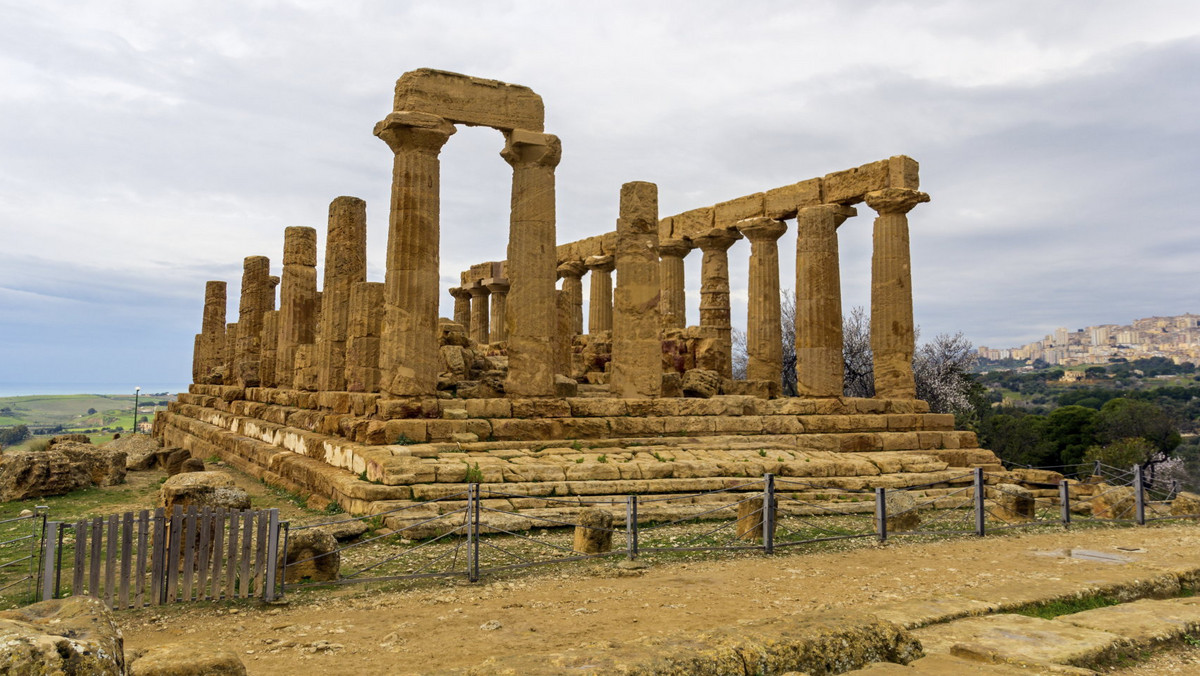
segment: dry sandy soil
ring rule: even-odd
[[[1100,584],[1115,577],[1199,564],[1200,526],[1182,524],[1170,526],[1001,535],[980,539],[965,537],[930,543],[892,541],[885,545],[867,544],[817,552],[796,548],[771,557],[755,555],[717,560],[656,562],[644,570],[624,570],[613,560],[556,566],[522,574],[506,573],[473,585],[462,581],[425,582],[386,588],[347,587],[290,594],[286,605],[192,604],[117,613],[129,651],[169,642],[201,643],[236,650],[252,675],[343,674],[413,674],[476,665],[491,656],[550,653],[572,648],[601,648],[647,635],[704,630],[758,618],[814,614],[837,608],[867,609],[909,599],[932,599],[983,594],[990,598],[1019,600],[1063,585]],[[1165,656],[1161,670],[1120,672],[1129,674],[1198,673],[1194,650],[1178,650]],[[1125,556],[1126,563],[1062,556],[1063,549],[1080,548]]]

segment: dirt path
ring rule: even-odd
[[[118,613],[128,649],[135,650],[160,643],[186,641],[228,647],[241,655],[251,675],[293,675],[302,673],[411,674],[478,664],[488,658],[611,644],[655,634],[698,631],[751,619],[816,613],[833,608],[869,609],[910,599],[981,598],[1019,602],[1058,590],[1083,588],[1195,566],[1200,527],[1186,525],[967,538],[924,544],[896,542],[825,553],[791,553],[714,561],[658,563],[643,571],[621,570],[611,561],[550,570],[471,585],[461,582],[424,583],[414,589],[386,590],[353,587],[290,595],[288,606],[275,607],[198,604]],[[1124,562],[1062,556],[1063,549],[1080,548],[1124,557]]]

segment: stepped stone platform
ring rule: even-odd
[[[954,430],[952,415],[932,414],[921,400],[760,398],[722,395],[707,399],[623,399],[592,397],[520,399],[384,399],[374,394],[194,385],[157,420],[156,436],[199,457],[217,456],[254,476],[305,494],[317,506],[335,502],[351,514],[379,513],[407,504],[455,496],[465,490],[468,469],[477,470],[484,488],[526,497],[508,499],[510,507],[554,509],[615,496],[691,494],[740,486],[771,472],[786,481],[812,482],[814,494],[927,485],[926,495],[935,496],[968,483],[967,468],[1003,469],[992,452],[979,448],[974,433]],[[868,495],[842,505],[843,510],[869,512],[874,508]],[[785,490],[803,494],[803,485],[790,485]],[[697,501],[725,499],[729,496],[700,496]]]

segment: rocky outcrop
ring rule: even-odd
[[[126,674],[122,634],[101,600],[85,596],[75,596],[69,598],[44,601],[16,610],[0,612],[0,673],[18,675],[58,674],[64,676],[118,676]]]
[[[247,672],[245,666],[236,654],[227,649],[189,643],[178,643],[155,646],[131,662],[130,671],[133,676],[244,676]]]
[[[145,470],[155,468],[155,454],[160,447],[157,441],[148,435],[140,434],[134,434],[111,441],[102,445],[100,449],[122,451],[126,454],[126,468],[130,470]]]
[[[180,473],[167,479],[160,490],[159,504],[170,514],[177,505],[185,510],[192,506],[198,507],[224,508],[228,510],[245,510],[251,507],[250,499],[247,492],[237,487],[230,476],[221,472],[209,471]]]

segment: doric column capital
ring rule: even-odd
[[[726,251],[733,243],[742,238],[742,235],[735,230],[722,228],[714,228],[701,236],[692,238],[692,240],[698,248],[705,252],[716,251]]]
[[[738,231],[753,242],[764,242],[775,241],[786,232],[787,226],[783,221],[764,217],[756,217],[738,221],[735,225]]]
[[[487,287],[488,291],[493,294],[507,294],[510,287],[509,279],[495,278],[490,278],[488,279],[482,280],[482,284]]]
[[[669,256],[673,257],[684,258],[694,247],[691,241],[685,238],[675,239],[660,240],[658,250],[660,257],[665,257]]]
[[[449,289],[451,296],[457,299],[468,299],[472,296],[468,289],[461,287],[454,287]]]
[[[472,297],[483,297],[489,295],[490,292],[487,287],[479,282],[475,282],[472,286],[466,288]]]
[[[515,168],[519,166],[538,166],[552,168],[556,167],[561,158],[561,143],[557,136],[551,134],[515,129],[505,133],[505,147],[500,153],[502,158]]]
[[[603,255],[601,256],[590,256],[584,261],[584,265],[591,271],[610,272],[614,270],[615,266],[614,256],[610,255]]]
[[[801,229],[810,223],[815,219],[820,220],[831,216],[836,228],[849,218],[857,216],[857,209],[851,206],[836,204],[820,204],[799,209],[797,213],[797,229]]]
[[[865,193],[864,198],[869,207],[881,215],[890,214],[905,214],[918,204],[930,201],[929,194],[914,190],[902,188],[886,188],[881,190]]]
[[[456,130],[453,124],[437,115],[417,112],[393,112],[375,125],[374,134],[386,142],[394,153],[399,153],[403,150],[414,150],[436,155],[448,139]]]
[[[557,276],[560,278],[570,278],[579,279],[585,273],[587,269],[583,262],[579,261],[569,261],[557,266]]]

